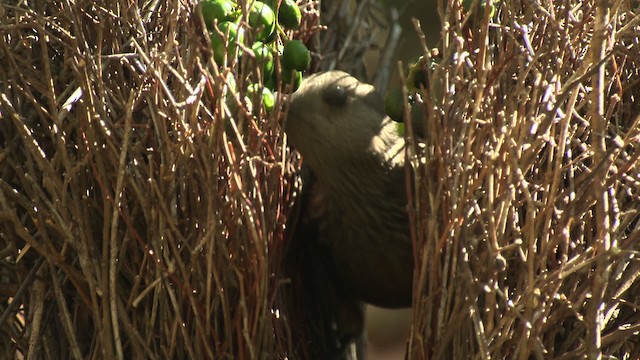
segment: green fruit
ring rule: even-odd
[[[262,65],[262,71],[263,79],[269,79],[273,71],[273,55],[271,50],[268,46],[261,42],[255,42],[252,46],[252,50],[256,59],[256,64]]]
[[[256,98],[260,92],[260,87],[256,84],[250,84],[247,89],[247,95],[250,99],[254,100],[258,100],[262,102],[266,111],[269,112],[274,108],[275,102],[275,97],[269,89],[265,87],[262,88],[260,99],[256,99]]]
[[[234,75],[230,71],[226,77],[226,81],[222,89],[222,94],[224,94],[224,99],[225,103],[229,110],[230,114],[237,114],[239,110],[238,103],[234,95],[237,91],[237,87]],[[222,116],[226,119],[225,124],[226,130],[228,133],[232,133],[233,129],[230,122],[235,120],[229,118],[226,113]],[[220,96],[217,92],[216,95]]]
[[[215,62],[220,65],[223,63],[225,54],[229,57],[235,56],[238,43],[242,43],[244,40],[244,30],[238,26],[235,22],[225,21],[218,24],[218,28],[224,37],[219,34],[215,29],[210,32],[210,36],[212,44]]]
[[[495,10],[494,2],[493,0],[479,0],[478,2],[480,6],[479,9],[480,10],[478,14],[479,16],[483,16],[484,15],[485,7],[488,1],[490,6],[489,14],[489,18],[493,17]],[[463,7],[466,12],[469,12],[474,10],[473,5],[475,1],[476,0],[463,0],[462,3]]]
[[[257,32],[255,40],[268,42],[269,39],[275,31],[276,17],[271,7],[260,1],[255,1],[252,6],[249,16],[249,25]]]
[[[262,97],[263,104],[267,113],[271,112],[275,105],[275,96],[267,87],[263,88]]]
[[[390,90],[385,97],[384,102],[384,106],[385,112],[393,121],[400,122],[404,122],[404,112],[403,114],[404,106],[404,99],[403,92],[401,88],[397,88]]]
[[[430,56],[430,60],[428,63],[426,57],[421,57],[415,62],[409,65],[409,69],[407,77],[407,84],[409,92],[424,94],[423,91],[430,95],[432,101],[439,103],[442,99],[444,87],[442,68],[438,61],[440,58],[437,54]]]
[[[290,89],[292,93],[298,89],[302,81],[302,74],[300,71],[292,70],[282,69],[281,76],[282,88],[286,90]]]
[[[302,41],[298,40],[289,40],[284,46],[282,53],[282,63],[284,68],[290,70],[306,71],[309,68],[311,59],[309,51]]]
[[[220,22],[232,20],[233,16],[233,4],[227,0],[203,0],[201,3],[201,8],[203,17],[206,25],[209,30],[212,30],[216,19]]]
[[[419,91],[424,88],[428,90],[430,86],[429,74],[428,71],[435,71],[438,65],[437,59],[435,57],[431,57],[427,67],[427,58],[422,55],[419,59],[412,64],[409,65],[409,71],[407,79],[408,86],[410,91]]]
[[[301,13],[300,9],[294,0],[282,0],[279,10],[278,15],[278,22],[283,26],[288,29],[299,29],[301,22]]]

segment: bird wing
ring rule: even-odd
[[[291,280],[289,295],[290,325],[297,347],[307,359],[346,359],[346,349],[362,333],[364,320],[362,306],[357,300],[340,295],[336,289],[331,252],[326,243],[321,242],[317,218],[313,214],[312,199],[317,196],[317,180],[311,169],[303,165],[300,176],[301,182],[300,190],[288,219],[287,232],[288,245],[285,264],[287,273]]]

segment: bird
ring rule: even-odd
[[[315,311],[322,314],[311,320],[313,329],[323,329],[324,347],[335,347],[334,352],[339,353],[359,336],[363,327],[362,303],[388,308],[411,307],[414,263],[407,207],[407,171],[405,167],[405,141],[397,126],[384,112],[384,103],[375,88],[342,71],[328,71],[308,76],[291,96],[284,125],[288,140],[302,156],[303,182],[296,228],[293,239],[299,243],[297,256],[302,256],[303,270],[306,274],[303,283],[308,305],[325,308]],[[317,358],[330,358],[325,353]]]

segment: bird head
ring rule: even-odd
[[[285,125],[285,130],[292,144],[303,156],[306,162],[317,172],[320,168],[334,168],[338,166],[348,166],[386,151],[398,141],[397,133],[391,134],[384,128],[392,121],[385,115],[383,101],[373,86],[359,81],[354,77],[342,71],[329,71],[322,73],[314,74],[305,79],[298,90],[292,96]]]

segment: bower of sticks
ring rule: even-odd
[[[287,290],[293,280],[284,261],[289,242],[286,231],[299,189],[300,156],[288,146],[282,127],[284,97],[279,94],[275,111],[249,109],[244,99],[248,66],[217,67],[196,1],[37,0],[0,3],[0,340],[0,359],[303,359],[306,343],[295,338],[296,313],[290,312]],[[409,205],[415,257],[413,322],[406,359],[640,359],[640,56],[640,12],[637,1],[539,1],[507,0],[495,2],[493,11],[467,13],[459,0],[447,0],[434,7],[442,22],[437,51],[415,44],[435,65],[427,68],[429,87],[421,89],[422,116],[404,120],[423,126],[424,138],[407,131],[407,152],[416,175]],[[383,26],[369,10],[378,2],[362,0],[355,6],[302,0],[303,24],[292,36],[311,44],[314,71],[334,65],[363,76],[362,51],[377,51],[383,59],[394,45],[371,47],[373,29]],[[406,86],[407,62],[380,70]],[[234,92],[228,85],[231,77],[238,85]]]

